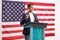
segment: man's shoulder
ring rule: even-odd
[[[35,15],[36,15],[36,13],[32,13]]]
[[[25,15],[30,13],[28,12],[26,12]],[[33,13],[33,15],[36,15],[36,13]]]
[[[26,14],[30,13],[28,12],[24,13]]]

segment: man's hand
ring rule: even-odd
[[[27,15],[26,13],[25,18],[28,19],[29,17],[28,13]]]

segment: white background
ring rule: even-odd
[[[44,2],[51,3],[55,3],[55,35],[56,33],[55,37],[46,37],[45,40],[60,40],[60,2],[59,4],[60,0],[15,0],[17,1],[25,1],[38,2]],[[2,26],[1,28],[2,23],[1,20],[2,20],[1,16],[2,18],[2,0],[0,0],[0,40],[2,40]],[[13,0],[13,1],[14,1],[14,0]]]

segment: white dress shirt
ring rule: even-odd
[[[29,13],[31,23],[32,22],[34,22],[34,17],[32,13]]]

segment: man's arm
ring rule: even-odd
[[[39,22],[36,14],[34,14],[35,16],[35,22]]]
[[[26,24],[29,17],[29,15],[27,14],[23,14],[21,22],[21,25],[25,24],[25,22]]]
[[[25,14],[23,14],[22,17],[20,24],[23,25],[25,21]]]

